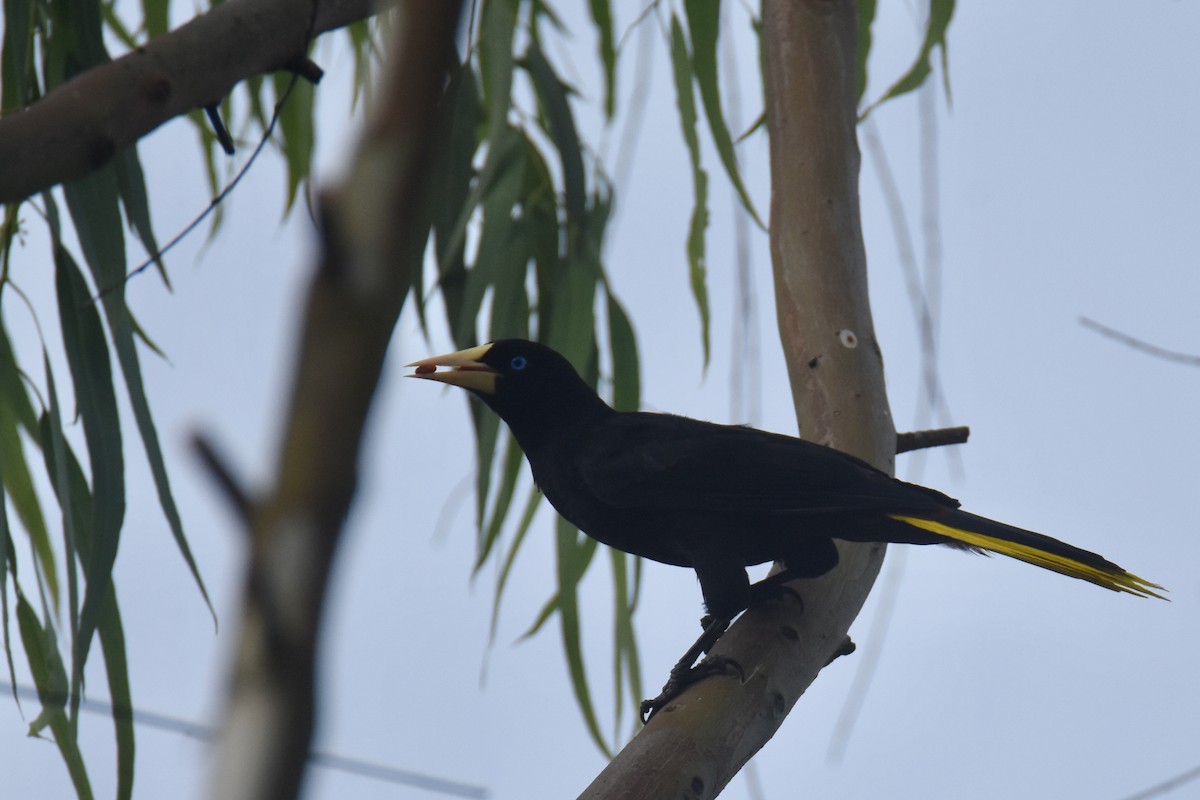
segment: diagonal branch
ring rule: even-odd
[[[891,473],[897,443],[884,389],[882,361],[869,310],[858,195],[859,153],[856,138],[856,25],[854,0],[763,0],[762,37],[772,178],[771,245],[780,333],[787,359],[801,430],[806,438],[854,453]],[[882,562],[883,545],[839,545],[841,565],[823,578],[793,583],[804,603],[777,603],[745,613],[713,649],[742,666],[746,680],[720,676],[696,684],[656,715],[585,791],[582,798],[713,798],[769,739],[823,667],[851,649],[846,633],[864,601]]]
[[[0,203],[15,202],[60,183],[83,177],[168,120],[192,110],[220,101],[241,80],[282,68],[304,54],[309,40],[321,34],[375,14],[375,0],[313,0],[313,4],[284,0],[231,0],[117,59],[81,73],[26,108],[0,118]]]
[[[393,329],[425,249],[429,225],[425,207],[437,109],[453,54],[460,4],[437,0],[408,0],[395,30],[387,74],[344,182],[319,198],[325,245],[308,293],[298,344],[297,362],[272,492],[252,505],[248,520],[251,534],[237,649],[216,755],[210,796],[224,800],[293,798],[298,794],[314,723],[315,657],[327,582],[354,492],[364,429]]]

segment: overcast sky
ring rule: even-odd
[[[1200,50],[1200,6],[1148,0],[1140,3],[960,3],[950,34],[951,104],[936,96],[941,246],[940,372],[953,423],[972,426],[969,445],[930,456],[921,480],[961,499],[966,508],[1093,549],[1171,590],[1171,603],[1124,597],[1007,559],[971,557],[941,548],[892,548],[880,584],[851,633],[861,649],[825,670],[754,763],[766,798],[1123,798],[1200,763],[1200,544],[1196,521],[1199,370],[1149,357],[1080,326],[1083,315],[1167,348],[1200,354]],[[452,348],[443,329],[427,344],[407,311],[399,327],[371,429],[363,483],[340,556],[323,641],[320,749],[485,788],[496,798],[573,797],[605,763],[587,736],[567,680],[556,627],[515,644],[554,589],[551,516],[543,512],[514,574],[494,649],[487,646],[494,576],[489,568],[473,581],[473,450],[464,394],[400,378],[404,362]],[[146,381],[190,538],[224,624],[217,635],[162,519],[129,423],[130,509],[117,571],[135,702],[142,709],[207,724],[219,713],[240,588],[241,532],[185,446],[192,430],[208,431],[252,482],[268,476],[295,340],[298,297],[310,272],[313,236],[303,212],[280,224],[281,164],[264,157],[226,203],[224,228],[211,244],[195,234],[170,255],[173,295],[149,274],[132,284],[129,303],[169,360],[145,356]],[[713,188],[709,254],[714,356],[705,373],[683,251],[692,190],[661,36],[654,33],[652,91],[628,181],[621,185],[605,257],[612,280],[640,335],[644,407],[734,423],[731,400],[734,261],[732,200],[713,152],[705,154]],[[919,341],[874,160],[866,153],[861,186],[873,305],[897,428],[907,429],[918,416]],[[637,625],[646,689],[654,690],[695,633],[701,598],[692,572],[648,563]],[[190,125],[176,120],[144,141],[142,148],[161,240],[184,225],[208,200]],[[188,737],[143,727],[138,730],[137,797],[200,797],[209,750]],[[24,738],[25,724],[9,703],[0,707],[4,797],[69,797],[71,787],[53,744]],[[759,312],[761,427],[795,433],[792,406],[775,328],[766,236],[752,231],[750,248]],[[874,118],[914,227],[920,222],[918,104],[910,98],[883,107]],[[354,131],[346,112],[351,60],[326,43],[315,56],[329,74],[321,89],[319,175],[331,178]],[[586,651],[595,697],[611,731],[609,578],[602,568],[584,584]],[[875,32],[872,96],[904,69],[919,39],[909,10],[888,3]],[[433,798],[434,793],[315,767],[309,777],[309,798]],[[55,340],[50,264],[35,223],[13,272],[42,309],[42,330]],[[548,48],[592,104],[597,100],[591,27],[573,10],[574,43]],[[860,663],[882,645],[877,671],[840,764],[826,755]],[[85,717],[81,738],[100,797],[113,791],[111,722]],[[753,44],[745,11],[731,7],[746,122],[759,113]],[[767,209],[766,139],[755,134],[741,146],[747,183],[759,209]],[[872,626],[892,575],[899,579],[885,646]],[[592,142],[606,137],[593,111],[580,106],[581,128]],[[621,92],[631,89],[636,37],[623,63]],[[103,700],[107,689],[96,658],[89,696]],[[740,775],[723,797],[753,797]],[[10,325],[29,317],[7,295]],[[615,163],[621,120],[604,152]],[[899,458],[898,475],[911,477],[911,457]]]

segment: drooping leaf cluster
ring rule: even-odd
[[[142,378],[139,343],[157,351],[126,304],[127,227],[168,281],[150,216],[151,205],[136,146],[121,152],[91,175],[5,208],[0,235],[0,481],[0,611],[8,679],[18,704],[16,653],[22,650],[42,708],[28,727],[31,735],[50,736],[58,747],[79,797],[94,796],[78,737],[85,665],[98,639],[108,682],[117,747],[117,798],[132,795],[134,753],[133,704],[121,617],[112,576],[125,516],[125,445],[115,383],[120,377],[166,524],[210,611],[207,593],[185,537]],[[0,77],[0,113],[16,113],[79,73],[110,60],[109,43],[132,48],[168,29],[169,0],[144,0],[134,23],[121,16],[132,8],[98,0],[5,0]],[[8,313],[37,314],[20,289],[21,282],[47,279],[53,275],[64,353],[51,353],[44,340],[31,362],[27,346],[14,349]],[[313,141],[312,91],[302,82],[278,119],[279,146],[288,166],[287,198],[290,206],[309,170]],[[292,76],[246,81],[242,100],[223,99],[223,115],[243,141],[267,127],[275,103]],[[202,112],[192,113],[214,194],[231,171]],[[22,263],[18,253],[27,237],[44,235],[48,238],[53,263]],[[350,30],[359,70],[365,69],[371,45],[365,25]],[[15,536],[25,537],[25,548],[16,547]]]
[[[131,796],[133,768],[132,703],[121,620],[111,575],[125,515],[124,447],[115,382],[119,371],[167,525],[203,592],[172,496],[140,370],[138,342],[154,349],[125,302],[127,227],[167,280],[150,217],[150,203],[136,147],[89,177],[5,209],[0,236],[0,608],[9,677],[16,678],[13,641],[23,650],[43,706],[30,729],[54,737],[81,798],[93,794],[77,739],[83,668],[97,638],[107,673],[118,747],[118,798]],[[546,0],[478,0],[473,9],[457,71],[442,103],[444,133],[429,205],[431,269],[413,298],[428,325],[427,296],[439,292],[451,336],[458,347],[512,335],[539,339],[567,354],[619,409],[639,406],[638,357],[633,325],[611,288],[602,255],[614,190],[576,122],[581,99],[554,60],[549,37],[571,36]],[[712,146],[745,211],[762,224],[739,174],[733,138],[721,107],[720,0],[655,2],[622,31],[612,0],[588,0],[602,82],[602,116],[611,123],[621,110],[621,49],[634,25],[657,22],[672,68],[681,129],[689,157],[695,202],[681,253],[701,322],[701,340],[707,360],[710,336],[706,248],[709,190],[699,117],[703,114]],[[142,0],[138,20],[108,0],[3,0],[4,28],[0,65],[0,111],[7,114],[30,104],[72,76],[109,58],[106,41],[131,48],[168,29],[170,0]],[[475,566],[497,565],[493,631],[509,576],[541,498],[521,477],[522,455],[494,416],[476,409],[478,546]],[[292,77],[280,74],[249,79],[216,107],[239,145],[253,141],[276,120],[276,143],[287,167],[286,204],[291,209],[308,176],[315,137],[312,85],[297,83],[280,109]],[[557,618],[575,693],[592,737],[607,748],[584,670],[579,583],[595,561],[596,543],[560,520],[556,528],[556,589],[528,630],[530,635]],[[14,352],[4,315],[21,296],[12,253],[25,238],[44,231],[51,244],[64,354]],[[642,695],[632,620],[641,577],[637,560],[609,550],[613,588],[615,721]],[[935,48],[943,57],[955,0],[930,0],[923,43],[912,67],[863,113],[922,84]],[[190,113],[214,196],[234,172],[202,110]],[[355,60],[355,87],[363,86],[375,48],[366,24],[346,29]],[[861,83],[864,93],[875,1],[859,0]],[[57,522],[44,509],[57,507]]]

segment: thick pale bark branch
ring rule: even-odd
[[[322,33],[367,17],[375,12],[375,0],[315,0],[311,3],[292,0],[230,0],[211,11],[117,59],[79,74],[30,106],[0,119],[0,203],[15,202],[60,183],[83,177],[168,120],[196,108],[220,101],[241,80],[284,67],[289,61],[304,54],[307,41]]]
[[[354,492],[363,431],[394,325],[421,259],[429,232],[424,206],[438,102],[452,59],[460,4],[439,0],[407,0],[377,104],[343,185],[320,196],[325,246],[308,297],[299,344],[298,361],[273,493],[248,509],[251,543],[237,653],[216,755],[211,796],[222,800],[291,798],[297,795],[313,729],[316,638],[334,554]]]
[[[854,0],[763,0],[764,73],[772,174],[771,241],[779,324],[803,436],[851,452],[891,473],[897,444],[884,389],[881,357],[868,306],[865,257],[859,214],[855,100],[856,36]],[[706,798],[716,796],[746,761],[770,739],[799,697],[831,659],[847,651],[847,631],[868,594],[882,561],[883,545],[839,545],[841,565],[825,577],[791,584],[803,596],[803,604],[785,602],[745,613],[714,649],[740,663],[748,679],[717,677],[696,685],[652,719],[582,795],[586,798]]]

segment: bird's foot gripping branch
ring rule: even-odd
[[[725,656],[709,655],[699,664],[694,663],[702,655],[708,653],[728,628],[730,621],[709,616],[702,634],[670,671],[668,679],[658,696],[641,702],[640,711],[643,723],[647,723],[650,719],[690,686],[707,677],[735,672],[744,683],[745,675],[739,663]]]

